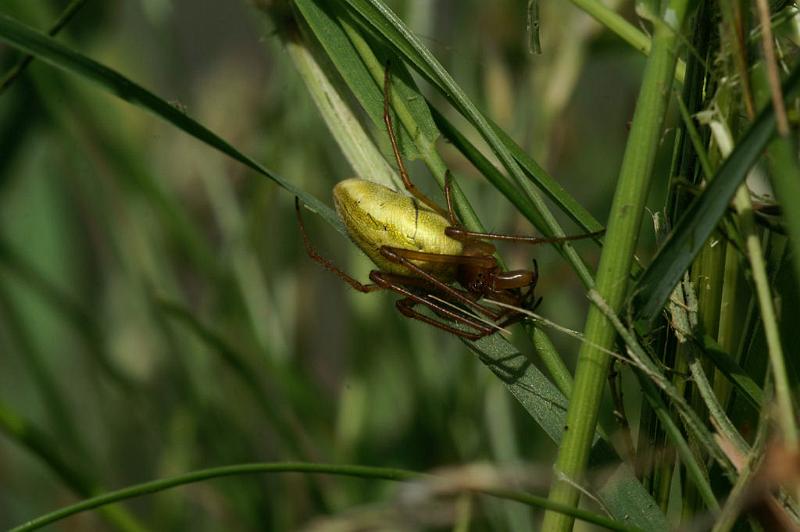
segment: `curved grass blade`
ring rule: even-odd
[[[356,465],[294,462],[279,462],[275,463],[260,463],[240,464],[200,470],[182,475],[143,483],[88,499],[45,515],[13,528],[10,532],[32,531],[75,514],[124,500],[147,494],[155,493],[179,486],[217,478],[264,473],[310,473],[404,482],[413,481],[437,481],[435,476],[407,470]],[[531,506],[565,512],[579,519],[602,526],[610,530],[625,531],[634,531],[639,529],[591,512],[562,505],[554,505],[542,497],[511,489],[492,487],[465,488],[464,492],[486,495],[496,498],[515,501]]]
[[[6,15],[0,15],[0,40],[16,48],[28,53],[53,66],[68,71],[95,82],[109,92],[128,103],[148,110],[190,135],[205,143],[260,174],[274,181],[283,188],[302,199],[304,203],[324,218],[341,233],[345,234],[343,226],[331,208],[285,179],[236,149],[229,143],[163,99],[112,69],[93,60],[61,44],[57,41],[29,27]]]
[[[699,252],[725,212],[738,187],[745,179],[749,170],[757,160],[775,131],[775,119],[772,106],[768,104],[760,113],[705,189],[690,205],[635,286],[633,300],[636,320],[651,321],[659,314],[676,284]],[[800,88],[800,64],[793,69],[783,86],[783,92],[787,100],[794,96]]]

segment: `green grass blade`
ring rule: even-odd
[[[59,17],[48,31],[48,35],[53,36],[57,35],[75,16],[85,4],[87,0],[72,0],[65,8]],[[0,95],[4,92],[13,84],[32,62],[34,57],[30,55],[25,55],[19,59],[16,63],[0,80]]]
[[[269,473],[310,473],[404,482],[413,481],[435,481],[437,477],[407,470],[356,465],[291,462],[261,463],[241,464],[195,471],[187,474],[143,483],[95,497],[42,516],[14,528],[9,532],[25,532],[35,530],[75,514],[124,500],[166,490],[175,487],[225,477]],[[494,487],[479,487],[466,491],[498,498],[516,501],[530,506],[568,512],[572,516],[611,530],[626,531],[633,531],[638,529],[588,511],[550,504],[545,498],[514,490]]]
[[[102,88],[128,103],[148,110],[190,135],[225,154],[249,168],[279,184],[283,188],[302,199],[304,203],[325,218],[327,222],[344,234],[344,228],[332,209],[314,197],[301,190],[293,184],[236,149],[229,143],[166,101],[112,69],[97,62],[61,44],[57,41],[29,27],[6,15],[0,15],[0,40],[58,68],[71,72],[99,84]]]
[[[608,230],[598,269],[597,290],[615,311],[621,308],[627,294],[627,280],[634,263],[634,254],[660,141],[676,66],[683,21],[692,3],[687,0],[672,0],[664,8],[676,26],[675,30],[664,25],[656,25],[652,51],[648,58],[610,212]],[[573,483],[581,481],[586,470],[589,452],[597,421],[601,397],[606,383],[610,358],[607,351],[612,345],[617,333],[608,319],[597,306],[591,306],[584,329],[586,342],[581,346],[575,377],[574,393],[570,399],[567,421],[569,429],[560,448],[555,468],[564,478],[556,481],[551,489],[550,500],[577,506],[580,494]],[[572,520],[565,516],[547,512],[543,524],[544,529],[558,531],[571,530]]]
[[[749,170],[757,160],[774,133],[775,121],[772,106],[768,104],[759,114],[730,155],[723,163],[705,190],[692,202],[638,282],[634,290],[635,318],[648,321],[653,320],[660,312],[677,282],[697,255],[725,212],[738,187],[745,179]],[[793,69],[783,87],[787,100],[800,88],[800,64]]]
[[[306,39],[290,39],[285,42],[286,49],[328,128],[356,175],[389,187],[401,187],[401,180],[382,155],[353,112],[341,91],[317,60]]]
[[[763,402],[763,394],[762,390],[752,377],[745,372],[728,353],[724,351],[720,345],[712,338],[708,335],[704,335],[701,340],[703,353],[710,358],[718,370],[721,372],[731,381],[741,394],[743,398],[749,402],[756,410],[760,409]]]
[[[349,88],[376,128],[376,132],[383,137],[387,147],[389,142],[383,121],[383,111],[384,99],[382,81],[385,67],[390,55],[388,50],[375,50],[382,53],[379,62],[377,75],[361,58],[347,31],[337,20],[338,13],[332,4],[313,0],[297,0],[294,5]],[[415,159],[421,156],[416,144],[424,140],[431,150],[439,135],[429,111],[408,73],[402,65],[394,62],[390,66],[392,74],[392,91],[396,96],[395,100],[404,104],[418,126],[416,130],[410,131],[405,127],[406,121],[401,120],[395,122],[404,125],[396,130],[401,153],[408,158]]]
[[[621,463],[607,478],[604,485],[598,489],[597,495],[607,509],[618,519],[652,532],[668,532],[671,528],[668,520],[653,497],[642,485],[631,466],[627,463]],[[619,510],[626,513],[619,514]],[[595,449],[600,446],[596,444]]]
[[[517,186],[537,208],[554,236],[562,236],[564,233],[554,216],[550,212],[544,200],[523,171],[498,134],[496,130],[470,100],[449,74],[430,52],[394,13],[378,0],[342,0],[351,7],[351,11],[371,29],[377,32],[390,42],[395,49],[429,81],[443,93],[450,103],[454,105],[475,127],[482,136],[508,172]],[[563,244],[565,254],[586,287],[593,285],[592,275],[570,243]]]
[[[477,354],[482,362],[497,376],[554,443],[558,444],[563,436],[564,422],[568,401],[560,391],[532,363],[528,357],[517,349],[498,333],[474,342],[465,342],[467,346]]]

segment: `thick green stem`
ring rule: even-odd
[[[633,256],[663,125],[677,60],[676,53],[680,43],[680,32],[689,4],[688,0],[671,0],[661,18],[669,24],[656,24],[651,53],[648,60],[611,210],[606,241],[598,268],[597,289],[613,310],[619,310],[626,294]],[[611,347],[615,334],[613,326],[598,308],[591,307],[585,329],[586,342],[581,348],[576,372],[574,392],[569,405],[565,432],[555,468],[558,478],[551,489],[549,500],[563,504],[576,505],[580,496],[574,482],[580,483],[587,463],[610,359],[607,350]],[[573,519],[548,511],[543,522],[543,530],[570,530]]]

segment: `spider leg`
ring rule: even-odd
[[[422,280],[406,276],[374,270],[369,276],[376,284],[382,288],[396,292],[405,297],[396,303],[397,309],[405,316],[422,321],[457,335],[472,339],[482,337],[498,330],[494,324],[483,322],[479,319],[466,314],[458,308],[452,308],[444,303],[437,301],[430,296],[422,296],[411,291],[407,288],[408,284],[427,287],[427,283]],[[473,333],[455,327],[420,313],[412,308],[419,304],[424,305],[441,317],[445,318],[472,328],[479,332],[478,337]]]
[[[453,207],[452,196],[452,175],[449,169],[445,173],[445,181],[444,190],[448,214],[448,219],[452,226],[456,226],[460,227],[461,225],[457,218]]]
[[[415,310],[413,307],[420,302],[414,300],[410,298],[405,298],[397,301],[396,307],[404,316],[421,321],[428,324],[463,338],[474,341],[491,334],[500,330],[469,319],[464,316],[452,319],[477,330],[479,332],[473,332],[455,327],[444,322],[434,319]],[[437,306],[434,302],[426,300],[423,304],[438,313]]]
[[[452,255],[426,252],[388,246],[383,246],[380,251],[386,258],[396,263],[401,264],[400,259],[415,260],[425,262],[441,264],[468,265],[491,269],[497,266],[497,262],[495,258],[491,256],[481,255]]]
[[[585,234],[550,238],[544,237],[535,237],[519,235],[509,235],[500,233],[482,232],[470,231],[459,226],[445,228],[446,235],[459,240],[478,239],[499,240],[526,243],[534,245],[552,243],[560,243],[564,242],[597,237],[604,233],[606,229]]]
[[[295,196],[295,209],[301,232],[303,239],[305,249],[310,258],[320,264],[326,269],[337,275],[341,279],[347,283],[356,290],[363,293],[369,293],[382,288],[374,284],[364,284],[355,279],[340,269],[329,260],[319,254],[313,247],[307,234],[301,214],[299,202],[299,198]]]
[[[419,320],[451,333],[469,340],[476,341],[504,329],[508,326],[521,321],[526,317],[524,314],[516,312],[500,323],[494,324],[486,324],[464,316],[461,317],[451,316],[453,320],[463,324],[474,328],[476,332],[466,331],[443,322],[436,320],[418,312],[413,307],[417,304],[423,304],[439,314],[439,310],[446,310],[435,302],[425,299],[420,301],[410,298],[404,298],[396,303],[397,308],[401,313],[410,318]],[[510,308],[508,312],[513,312]]]
[[[500,315],[492,309],[479,303],[474,299],[457,290],[438,279],[415,264],[411,260],[420,260],[428,262],[460,264],[469,263],[486,265],[488,264],[497,265],[493,257],[472,257],[468,256],[435,254],[384,246],[380,251],[384,257],[413,271],[416,275],[425,279],[432,285],[462,304],[475,309],[479,312],[489,317],[492,321],[496,321]]]
[[[390,111],[391,87],[391,75],[389,65],[387,62],[384,78],[384,99],[383,118],[391,144],[393,153],[395,157],[399,173],[405,187],[413,196],[436,212],[444,216],[449,216],[443,209],[416,187],[410,178],[403,162],[393,124],[393,120]]]
[[[436,294],[421,295],[415,293],[406,288],[410,285],[428,289],[432,288],[444,296],[450,295],[452,291],[459,291],[445,284],[446,291],[437,286],[432,286],[426,280],[404,275],[373,270],[370,274],[370,278],[380,287],[394,292],[405,297],[396,303],[397,309],[406,317],[421,321],[438,328],[469,340],[476,340],[490,335],[519,320],[519,318],[506,320],[500,326],[491,321],[485,321],[476,316],[469,315],[459,308],[447,304],[446,300],[436,300]],[[475,331],[465,330],[423,314],[413,308],[417,305],[423,305],[444,319],[458,323]],[[482,307],[483,312],[490,310]]]

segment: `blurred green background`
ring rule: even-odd
[[[36,62],[0,96],[0,410],[38,428],[48,447],[98,489],[108,489],[205,467],[241,462],[303,459],[423,470],[476,462],[541,464],[541,493],[545,493],[556,449],[495,378],[457,338],[398,315],[391,294],[359,295],[307,258],[303,250],[291,195],[158,119],[105,94],[91,84]],[[408,0],[387,2],[419,35],[471,97],[601,221],[606,217],[644,60],[567,2],[541,2],[542,55],[529,54],[525,1]],[[280,23],[249,2],[143,0],[128,2],[87,2],[58,39],[151,89],[272,170],[328,203],[333,184],[353,174],[314,106],[276,31]],[[127,508],[154,530],[285,529],[378,521],[402,527],[445,526],[457,509],[407,503],[400,487],[378,482],[284,475],[235,478],[200,484],[130,502]],[[17,437],[0,437],[0,527],[8,527],[75,500],[75,492]],[[554,251],[543,248],[500,246],[512,267],[528,267],[535,255],[541,269],[539,313],[565,327],[581,329],[587,305],[578,279]],[[513,208],[444,142],[440,150],[488,228],[502,232],[532,233]],[[319,250],[365,281],[372,265],[356,248],[309,212],[305,221]],[[526,530],[537,517],[513,504],[482,500],[472,510],[488,528]],[[3,1],[0,10],[44,30],[51,25],[67,2]],[[101,529],[109,525],[93,514],[65,520],[63,529]],[[572,365],[578,346],[576,340],[552,333],[559,350]],[[409,162],[416,183],[440,199],[422,164]],[[4,72],[20,58],[16,51],[0,46]],[[581,242],[578,249],[594,265],[598,249]],[[664,190],[659,184],[653,191],[655,209]]]

